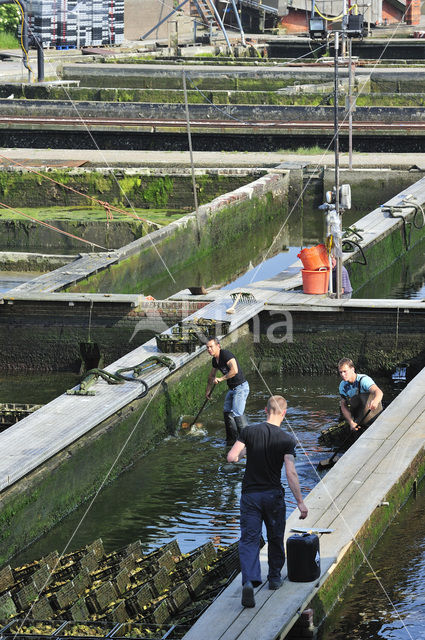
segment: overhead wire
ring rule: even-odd
[[[0,206],[6,209],[23,216],[27,218],[36,223],[46,227],[59,233],[88,244],[99,248],[103,250],[108,251],[109,249],[95,243],[91,241],[86,240],[80,237],[60,229],[50,224],[36,218],[4,203],[0,202]]]
[[[332,495],[326,483],[321,484],[332,504],[354,543],[358,549],[364,561],[370,569],[397,617],[403,626],[408,635],[410,640],[414,640],[403,620],[395,604],[391,598],[382,581],[378,574],[374,569],[366,553],[357,539],[356,535],[343,515],[342,510],[338,505],[335,498]],[[302,451],[310,465],[314,469],[319,481],[322,479],[305,448],[286,417],[284,419],[286,425]],[[274,395],[257,365],[252,357],[250,357],[251,362],[255,371],[260,378],[270,396]]]
[[[268,250],[265,254],[262,260],[253,271],[249,284],[251,284],[269,257],[276,241],[279,237],[284,227],[302,199],[312,179],[311,175],[306,181],[301,190],[292,207],[275,236]],[[395,36],[402,22],[398,22],[391,34],[391,36],[383,48],[375,63],[372,67],[372,71],[377,67],[390,43]],[[331,148],[334,144],[336,133],[334,134],[319,160],[315,165],[315,169],[321,166],[324,158],[331,150]],[[342,126],[346,121],[350,114],[354,110],[356,100],[350,106],[342,120],[338,122],[338,135]],[[366,79],[360,87],[356,97],[360,97],[368,84],[368,80]],[[407,8],[402,15],[402,19],[403,21]],[[423,0],[421,5],[425,3],[425,0]]]

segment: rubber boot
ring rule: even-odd
[[[238,431],[236,423],[233,414],[228,412],[224,412],[224,418],[226,433],[226,444],[232,446],[236,441],[238,437]]]
[[[243,416],[235,416],[234,419],[236,424],[238,435],[239,436],[243,430],[244,428],[248,426],[248,421],[245,415],[241,415]]]

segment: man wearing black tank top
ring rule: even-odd
[[[242,577],[242,607],[255,607],[254,588],[262,583],[259,555],[262,523],[266,525],[268,548],[268,577],[269,589],[276,590],[282,585],[281,570],[285,561],[284,538],[286,515],[284,492],[281,482],[281,472],[284,464],[287,480],[300,512],[300,519],[305,519],[309,512],[303,500],[294,461],[295,451],[295,440],[280,427],[286,413],[287,403],[283,396],[272,396],[268,401],[266,409],[267,421],[259,424],[253,425],[243,431],[227,456],[228,462],[237,462],[246,454],[247,458],[240,503],[240,521],[241,535],[239,543],[239,553]]]
[[[212,367],[208,379],[206,391],[206,397],[209,399],[213,385],[227,382],[228,390],[225,399],[223,409],[226,432],[226,440],[228,445],[233,445],[244,427],[248,425],[244,413],[246,401],[249,393],[249,385],[245,377],[237,359],[233,353],[226,349],[222,349],[218,339],[214,338],[208,340],[206,345],[208,353],[212,356]],[[220,378],[216,375],[218,370],[223,374]]]

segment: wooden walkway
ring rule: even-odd
[[[289,582],[284,568],[284,584],[278,591],[270,591],[265,580],[267,573],[267,545],[262,549],[260,558],[264,583],[255,590],[256,608],[244,609],[241,605],[241,581],[240,574],[209,608],[185,636],[183,640],[273,640],[284,637],[317,592],[326,582],[339,563],[357,542],[356,538],[375,510],[391,508],[385,505],[388,493],[410,466],[417,455],[425,447],[425,369],[418,374],[368,430],[359,439],[309,494],[305,501],[309,510],[308,519],[299,521],[297,510],[288,517],[286,535],[292,535],[290,527],[325,528],[334,529],[333,533],[320,536],[321,562],[321,576],[317,581],[306,583]]]

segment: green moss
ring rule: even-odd
[[[336,567],[329,576],[310,604],[314,611],[315,624],[320,624],[342,594],[345,588],[363,563],[365,555],[368,556],[386,529],[392,521],[398,511],[405,503],[412,491],[413,485],[425,475],[425,457],[422,451],[411,464],[409,468],[392,488],[385,498],[389,503],[389,507],[375,509],[370,518],[356,535],[356,541],[352,542],[349,549],[339,561]]]
[[[143,201],[155,207],[165,207],[168,202],[170,194],[173,188],[174,182],[170,177],[164,176],[150,181],[149,185],[142,187],[141,194]]]

